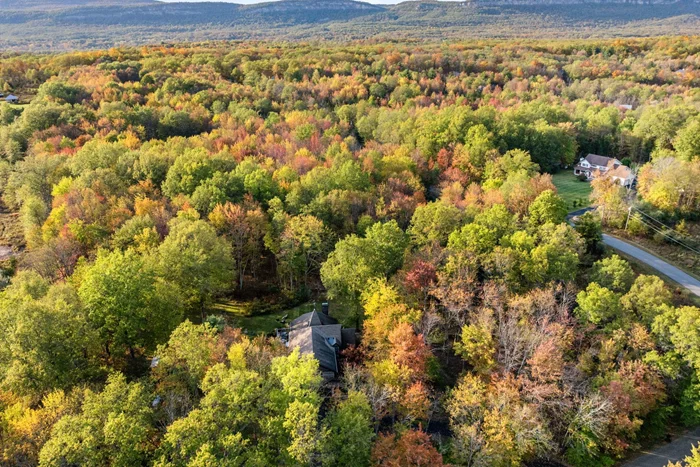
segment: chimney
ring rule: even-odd
[[[329,303],[327,302],[323,302],[322,305],[322,310],[321,310],[323,314],[329,315]]]

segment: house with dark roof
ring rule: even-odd
[[[616,182],[623,186],[631,186],[635,178],[634,172],[628,167],[624,165],[618,159],[592,154],[588,154],[585,158],[581,158],[579,162],[574,168],[574,175],[585,175],[588,181],[604,176],[610,176]]]
[[[301,354],[311,354],[318,360],[320,369],[324,378],[331,379],[339,373],[338,355],[341,350],[349,345],[356,345],[356,333],[354,328],[343,328],[336,319],[330,316],[328,303],[323,303],[321,312],[314,310],[299,317],[290,322],[288,329],[278,331],[278,335],[290,349],[298,348]]]
[[[326,312],[319,312],[314,309],[312,312],[306,313],[291,321],[289,326],[290,330],[310,327],[330,325],[337,325],[338,321],[333,318]]]
[[[340,325],[310,327],[290,331],[288,345],[289,349],[299,348],[301,354],[312,354],[318,361],[322,373],[329,373],[331,377],[339,372],[337,355],[340,347]]]

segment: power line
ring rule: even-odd
[[[699,255],[700,255],[700,251],[697,250],[678,240],[672,236],[662,231],[656,227],[648,223],[641,219],[637,219],[645,225],[649,227],[653,230],[667,238],[677,243],[687,249]]]
[[[656,222],[662,226],[670,230],[672,230],[672,228],[655,218],[648,214],[633,206],[630,207],[643,215]]]
[[[645,216],[653,220],[670,231],[674,230],[669,226],[648,214],[633,206],[630,206],[630,208],[635,210]],[[698,251],[681,241],[671,236],[664,233],[664,235],[670,236],[678,243],[682,244],[689,249],[696,252]],[[662,227],[657,227],[658,229],[662,229]],[[649,225],[646,222],[645,225]]]
[[[642,223],[656,232],[660,234],[674,242],[695,253],[700,255],[700,251],[696,250],[680,241],[672,236],[660,230],[654,226],[640,219],[637,219]]]

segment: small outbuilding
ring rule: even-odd
[[[19,103],[19,97],[11,94],[4,98],[7,103],[13,104],[15,104]]]

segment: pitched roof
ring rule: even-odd
[[[325,326],[309,327],[291,330],[289,334],[289,348],[299,348],[301,354],[311,354],[318,360],[320,369],[324,371],[329,371],[338,372],[338,368],[336,352],[336,348],[329,343],[328,339],[335,336],[339,345],[340,343],[341,325]]]
[[[629,167],[622,165],[618,165],[613,169],[607,172],[607,175],[625,179],[629,179],[632,175],[632,171]]]
[[[585,158],[590,164],[600,166],[607,167],[610,162],[614,162],[616,159],[604,156],[593,154],[588,154]]]
[[[327,325],[338,324],[338,321],[326,314],[315,311],[306,313],[291,321],[290,326],[291,329],[295,329],[299,328],[320,326]]]

